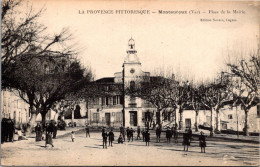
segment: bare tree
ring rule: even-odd
[[[160,116],[158,121],[157,124],[161,124],[162,122],[161,118],[162,112],[164,112],[167,108],[171,107],[171,102],[169,98],[169,94],[171,93],[171,88],[172,80],[164,77],[162,76],[157,76],[155,77],[150,77],[149,80],[145,79],[138,84],[133,87],[129,87],[125,89],[125,94],[130,96],[131,97],[139,97],[148,102],[154,107],[155,107]]]
[[[210,109],[211,113],[211,131],[210,135],[213,136],[213,130],[216,132],[220,131],[219,130],[219,111],[223,106],[226,101],[230,101],[231,99],[231,94],[229,91],[229,90],[232,86],[231,81],[228,75],[222,75],[225,73],[221,73],[220,77],[213,82],[206,85],[201,85],[199,88],[199,93],[201,97],[201,103],[205,106]],[[214,129],[213,128],[213,114],[216,113],[216,120],[215,129]]]
[[[201,99],[202,100],[200,95],[200,91],[199,87],[195,86],[197,85],[192,85],[191,88],[191,105],[193,109],[195,112],[195,130],[197,133],[198,129],[198,117],[199,111],[202,107],[202,103]]]
[[[42,9],[37,12],[34,11],[32,5],[27,4],[22,0],[4,0],[2,3],[2,20],[1,24],[2,28],[1,39],[2,43],[1,44],[2,70],[2,88],[6,88],[11,86],[8,79],[7,80],[8,75],[14,71],[13,65],[16,61],[20,61],[22,59],[29,59],[35,57],[42,57],[51,56],[64,57],[77,54],[77,52],[73,45],[66,45],[65,43],[71,39],[72,35],[68,31],[68,29],[64,29],[59,33],[53,36],[48,35],[46,32],[47,27],[46,27],[38,22],[38,18],[43,14],[44,9]],[[24,13],[24,8],[26,9]]]
[[[243,58],[232,63],[226,63],[229,68],[230,72],[226,72],[226,73],[231,75],[232,78],[233,76],[233,88],[231,91],[233,95],[234,101],[236,101],[241,104],[245,114],[244,134],[248,136],[249,135],[248,128],[249,128],[248,121],[248,113],[250,109],[258,104],[259,104],[260,100],[259,101],[260,79],[259,74],[260,68],[260,64],[259,53],[255,54],[251,54],[249,59],[247,60]]]

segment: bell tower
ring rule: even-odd
[[[135,42],[133,38],[130,38],[128,42],[127,56],[126,56],[123,64],[124,74],[125,83],[128,84],[130,82],[135,80],[142,75],[141,64],[139,59],[136,54],[138,52],[135,49]]]

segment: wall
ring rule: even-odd
[[[18,92],[5,90],[2,90],[1,93],[1,118],[8,118],[15,119],[15,123],[17,124],[22,123],[26,123],[28,122],[30,118],[29,113],[29,105],[23,100],[18,96]]]
[[[241,106],[236,107],[230,108],[232,107],[226,107],[220,110],[221,119],[220,117],[220,119],[227,122],[227,129],[229,129],[237,131],[243,131],[245,120],[245,114],[243,110],[242,111]],[[257,106],[256,106],[254,107],[253,107],[249,110],[248,115],[249,132],[259,132],[260,126],[260,122],[259,124],[260,118],[258,115],[257,117]],[[230,116],[228,115],[232,115],[232,119]]]

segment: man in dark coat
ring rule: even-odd
[[[150,138],[149,128],[147,128],[147,131],[146,129],[144,136],[145,134],[145,138],[146,146],[149,146]]]
[[[161,127],[159,126],[157,126],[156,130],[156,134],[157,142],[160,142],[161,131]]]
[[[166,134],[167,143],[170,143],[170,139],[172,136],[171,131],[169,127],[167,127]]]
[[[7,120],[6,118],[5,118],[3,118],[1,124],[1,143],[7,142],[8,136],[8,128],[7,125],[8,127]]]
[[[107,150],[107,139],[108,135],[106,131],[105,126],[102,130],[103,146],[103,150],[105,147]]]
[[[133,141],[133,133],[135,132],[132,127],[131,127],[129,131],[129,142],[132,138],[132,143]]]
[[[128,126],[126,130],[126,131],[128,142],[130,141],[130,130]]]
[[[55,140],[57,133],[58,127],[56,121],[53,126],[53,137]]]
[[[6,122],[8,123],[7,126],[8,130],[7,128],[8,134],[9,142],[13,142],[13,137],[15,130],[15,128],[13,120],[10,119]]]
[[[112,144],[114,140],[114,135],[112,127],[109,133],[108,132],[109,142],[109,147],[111,144],[111,147],[113,147]]]
[[[184,146],[184,151],[188,151],[188,148],[190,144],[189,135],[186,129],[184,134],[183,132],[183,143],[182,143]],[[186,148],[187,146],[187,150]]]

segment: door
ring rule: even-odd
[[[185,124],[186,128],[191,128],[191,119],[185,119]]]
[[[109,126],[110,126],[110,113],[105,113],[105,117],[106,125]]]
[[[137,111],[130,111],[130,125],[133,126],[137,126]]]

